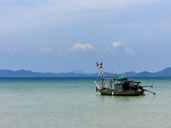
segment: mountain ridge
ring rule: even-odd
[[[98,77],[98,73],[92,73],[76,72],[69,72],[59,73],[43,72],[35,72],[28,70],[20,69],[22,70],[17,70],[13,71],[15,70],[4,69],[0,69],[0,77]],[[107,77],[115,76],[116,77],[124,76],[131,77],[171,77],[171,67],[168,67],[160,71],[156,72],[150,72],[146,71],[140,72],[138,73],[133,71],[125,73],[117,74],[119,73],[113,74],[108,72],[104,72],[104,76]]]

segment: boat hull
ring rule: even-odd
[[[105,95],[118,96],[139,96],[144,95],[144,91],[132,91],[134,90],[121,92],[117,91],[112,91],[104,90],[100,90],[98,91],[102,94],[100,95]]]

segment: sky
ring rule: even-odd
[[[97,72],[97,69],[95,65],[96,62],[103,62],[104,67],[104,71],[120,73],[130,71],[137,71],[135,72],[148,71],[155,72],[171,66],[171,7],[171,0],[85,0],[15,0],[0,0],[0,69],[4,69],[17,70],[21,69],[30,70],[38,72],[55,72],[53,73],[78,71],[89,72]]]

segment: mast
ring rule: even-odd
[[[104,85],[104,77],[103,66],[103,62],[101,62],[99,68],[101,71],[101,78],[102,88],[106,87]]]
[[[113,70],[111,77],[109,85],[109,86],[112,90],[112,86],[114,79],[113,81],[114,76],[114,72]]]
[[[104,77],[103,66],[103,62],[100,63],[100,64],[96,62],[96,65],[98,68],[99,73],[98,74],[100,81],[102,85],[102,89],[103,88],[105,87],[104,82]]]
[[[111,77],[109,85],[110,89],[112,89],[113,79]]]
[[[102,87],[104,87],[104,77],[103,68],[102,70],[101,77]]]

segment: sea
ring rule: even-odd
[[[156,95],[146,92],[144,96],[123,97],[121,96],[101,96],[99,92],[96,92],[94,82],[99,80],[96,78],[0,78],[0,128],[171,128],[171,78],[130,78],[133,80],[141,81],[143,85],[152,85],[153,83],[154,88],[146,88],[156,93]]]

